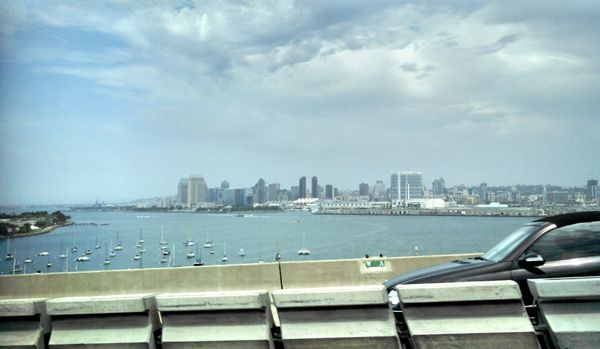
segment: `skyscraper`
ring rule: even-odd
[[[263,204],[266,202],[266,197],[267,191],[265,182],[263,178],[260,178],[256,184],[254,188],[254,203]]]
[[[432,182],[432,195],[436,196],[445,195],[446,191],[445,182],[446,181],[442,178],[438,179],[437,179]]]
[[[488,202],[488,192],[487,183],[484,182],[480,184],[479,189],[479,197],[480,203],[484,204]]]
[[[596,180],[589,180],[587,181],[586,200],[590,201],[594,201],[598,200],[598,181]]]
[[[305,198],[307,197],[306,184],[306,178],[305,176],[301,176],[299,180],[299,191],[298,198]]]
[[[195,175],[189,177],[188,184],[188,207],[192,207],[198,203],[207,201],[207,186],[205,181],[202,176]]]
[[[331,184],[327,184],[325,187],[325,199],[331,200],[332,198],[333,200],[333,186]]]
[[[267,200],[270,201],[277,201],[278,199],[278,193],[280,189],[280,184],[278,183],[270,183],[268,186],[267,196]]]
[[[188,202],[188,179],[184,178],[181,178],[178,184],[177,195],[177,204],[183,206],[187,206]]]
[[[318,182],[318,178],[317,176],[313,176],[311,180],[311,197],[314,198],[318,198],[319,193]]]
[[[386,191],[384,182],[381,180],[377,180],[374,186],[373,187],[373,199],[376,200],[385,200],[386,196]]]
[[[366,183],[360,183],[359,186],[359,196],[368,196],[369,194],[369,185]]]
[[[395,172],[391,174],[390,196],[391,200],[408,200],[412,198],[423,198],[422,174],[421,172],[405,171],[403,172]]]

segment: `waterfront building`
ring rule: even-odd
[[[314,198],[318,198],[319,191],[318,186],[318,178],[317,176],[313,176],[311,180],[311,197]]]
[[[189,177],[188,182],[188,207],[196,206],[198,203],[207,201],[207,186],[205,181],[203,177],[198,175],[194,175]]]
[[[596,180],[589,180],[587,181],[586,200],[592,202],[598,201],[598,181]]]
[[[442,178],[438,179],[437,179],[432,182],[432,195],[435,196],[441,196],[446,194],[445,180]]]
[[[280,190],[280,184],[278,183],[271,183],[268,185],[267,194],[267,200],[270,201],[277,201],[278,193]]]
[[[422,172],[407,171],[393,172],[391,176],[390,193],[390,198],[392,201],[397,200],[402,200],[406,201],[412,198],[423,198]]]
[[[569,193],[566,191],[547,191],[545,199],[546,203],[550,203],[564,205],[568,204],[569,200]]]
[[[299,189],[298,198],[305,198],[307,197],[306,178],[305,176],[301,176],[299,180]]]
[[[333,193],[333,187],[331,184],[327,184],[325,187],[325,199],[327,200],[331,200],[334,198]]]
[[[184,178],[181,178],[178,184],[177,195],[177,196],[176,200],[177,204],[183,206],[187,206],[188,202],[188,179]]]
[[[267,190],[265,182],[263,178],[260,178],[256,184],[255,183],[253,194],[253,203],[259,204],[263,204],[266,202],[267,196]]]
[[[360,183],[359,186],[359,196],[363,197],[365,196],[369,196],[370,192],[369,191],[369,185],[366,183]]]
[[[291,193],[288,190],[284,189],[280,189],[282,190],[277,190],[276,201],[287,201],[291,200],[291,196],[290,198]]]

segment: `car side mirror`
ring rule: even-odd
[[[533,253],[530,253],[519,259],[519,265],[524,268],[533,267],[537,267],[542,265],[545,264],[545,260],[541,255]]]

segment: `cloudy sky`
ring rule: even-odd
[[[259,177],[286,187],[297,184],[298,177],[318,175],[320,183],[351,189],[381,178],[388,183],[392,171],[415,170],[423,172],[426,187],[435,178],[444,177],[448,185],[486,183],[490,185],[535,184],[584,185],[587,179],[600,177],[600,2],[596,1],[292,1],[0,1],[0,204],[106,202],[173,194],[179,178],[202,173],[211,187],[227,178],[233,187],[252,186]]]

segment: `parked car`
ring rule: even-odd
[[[523,225],[480,257],[459,260],[402,274],[385,281],[384,284],[390,293],[390,300],[395,307],[398,303],[398,297],[394,289],[396,285],[403,284],[497,280],[513,280],[519,283],[525,304],[531,304],[532,298],[527,283],[527,279],[538,278],[600,276],[600,211],[592,211],[557,215],[542,218]]]

